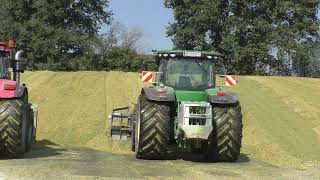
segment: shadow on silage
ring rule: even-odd
[[[65,148],[61,148],[59,145],[52,142],[48,140],[44,139],[40,141],[38,141],[34,144],[33,144],[31,149],[30,152],[26,153],[24,159],[42,158],[46,157],[50,157],[59,155],[63,154],[64,150],[65,151],[67,150]]]
[[[186,161],[196,162],[201,163],[221,163],[223,162],[215,161],[211,161],[207,159],[206,158],[204,155],[200,154],[197,154],[187,153],[183,155],[181,159],[185,160]],[[249,155],[247,154],[243,154],[241,153],[237,161],[235,162],[229,162],[232,163],[247,163],[251,161]]]

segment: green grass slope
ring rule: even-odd
[[[138,74],[134,73],[110,72],[78,72],[72,73],[58,72],[28,72],[23,75],[23,81],[29,88],[30,97],[31,101],[38,103],[40,108],[38,130],[38,140],[45,139],[57,144],[68,147],[81,146],[117,153],[130,153],[130,144],[123,142],[112,142],[108,137],[110,131],[107,117],[113,108],[131,105],[135,102],[143,85],[139,79]],[[303,167],[308,164],[320,162],[320,79],[269,77],[239,77],[239,86],[232,89],[238,93],[243,110],[244,120],[244,136],[242,153],[247,155],[252,159],[262,160],[282,167]]]

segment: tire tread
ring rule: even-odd
[[[22,117],[21,119],[24,107],[25,109],[25,103],[20,99],[12,99],[8,100],[0,100],[0,108],[1,106],[0,115],[0,153],[5,155],[10,158],[15,158],[23,156],[24,152],[23,153],[19,147],[20,145],[21,147],[21,143]]]
[[[241,146],[242,138],[242,126],[243,128],[242,120],[241,107],[239,103],[233,105],[218,105],[213,107],[213,120],[215,129],[214,136],[212,136],[213,140],[213,147],[209,153],[213,153],[213,157],[216,161],[225,162],[235,162],[240,155]]]
[[[161,102],[149,101],[145,95],[139,96],[141,108],[141,116],[140,133],[139,152],[135,152],[138,159],[166,159],[167,149],[169,143],[171,126],[170,128],[170,107],[168,104]]]

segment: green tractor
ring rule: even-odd
[[[144,61],[143,68],[142,78],[144,82],[152,82],[154,86],[147,88],[143,88],[137,102],[132,114],[129,113],[129,108],[125,108],[115,109],[110,117],[112,124],[111,135],[113,140],[126,140],[131,139],[132,145],[132,149],[138,159],[168,159],[168,153],[175,149],[184,150],[181,152],[200,153],[209,161],[232,162],[237,160],[240,154],[242,135],[242,117],[240,103],[235,93],[223,91],[223,86],[216,86],[216,69],[215,64],[223,59],[223,55],[217,52],[179,51],[158,51],[154,53],[155,61]],[[151,72],[148,70],[157,68],[159,72]],[[236,82],[227,82],[229,85]],[[123,125],[125,121],[127,125]]]

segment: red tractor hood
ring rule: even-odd
[[[19,89],[19,86],[18,86],[16,81],[8,80],[4,79],[0,79],[0,98],[8,99],[9,98],[13,98],[17,97],[17,89]]]

